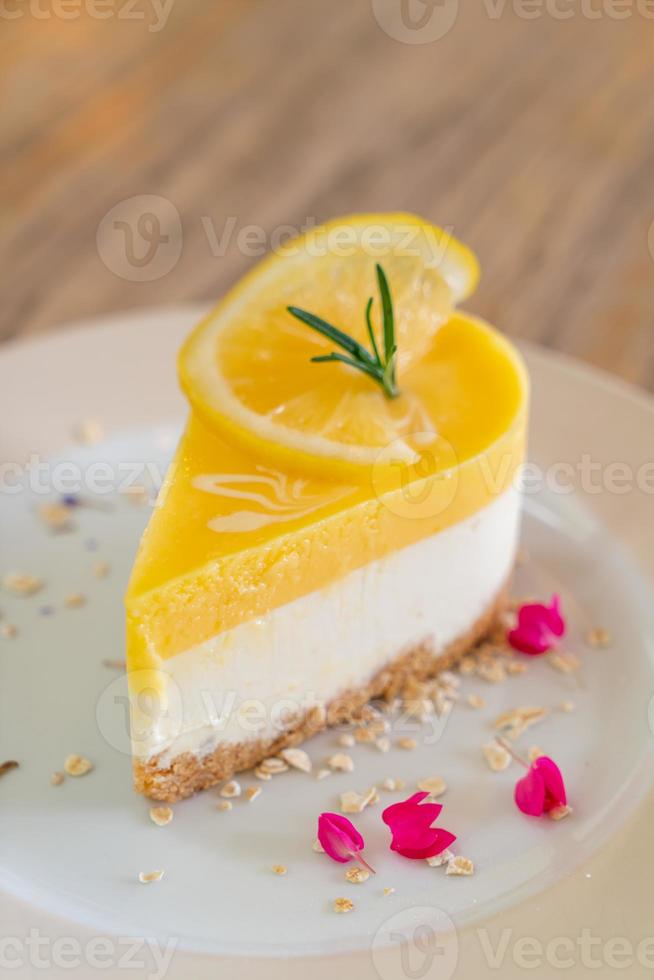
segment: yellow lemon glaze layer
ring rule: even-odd
[[[509,487],[524,456],[527,417],[528,383],[523,363],[512,345],[484,322],[460,312],[440,328],[420,365],[418,384],[429,390],[430,417],[440,437],[428,442],[417,465],[394,460],[391,446],[379,471],[373,466],[367,479],[350,485],[280,469],[278,460],[252,456],[240,443],[226,442],[192,414],[139,549],[127,595],[129,670],[156,668],[166,659],[241,623],[266,614],[269,610],[326,586],[354,570],[454,524],[477,512]]]

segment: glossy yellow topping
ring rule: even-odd
[[[211,416],[193,413],[137,556],[127,598],[129,669],[150,667],[224,630],[266,613],[271,609],[330,584],[349,572],[453,524],[478,511],[509,486],[524,455],[528,385],[522,361],[514,348],[491,327],[465,314],[454,314],[433,333],[416,363],[406,365],[400,379],[428,408],[425,443],[416,442],[417,459],[409,462],[392,441],[378,462],[348,481],[339,468],[331,479],[325,466],[307,471],[286,464],[293,455],[276,456],[273,447],[239,438],[228,428],[211,429]],[[307,363],[306,372],[327,372],[341,369]],[[339,383],[348,386],[351,373],[345,368]],[[379,405],[384,403],[384,394],[371,387]]]

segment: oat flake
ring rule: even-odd
[[[311,759],[305,751],[299,748],[288,748],[281,751],[280,755],[285,762],[290,766],[303,772],[308,773],[311,771],[312,767]]]
[[[462,856],[458,856],[451,859],[448,863],[446,871],[446,875],[451,876],[470,876],[474,874],[474,863],[469,859]]]
[[[173,810],[169,807],[162,806],[160,807],[151,807],[149,811],[150,820],[158,826],[164,826],[171,822],[173,818]]]
[[[327,765],[330,769],[338,771],[351,772],[354,770],[354,763],[352,758],[348,754],[342,753],[338,753],[331,756],[327,759]]]
[[[454,857],[453,852],[448,849],[446,849],[439,854],[425,859],[428,865],[432,867],[440,867],[449,863]]]
[[[162,870],[155,870],[150,872],[139,872],[138,878],[141,883],[149,883],[161,880],[163,877],[165,872]]]
[[[17,572],[5,575],[2,580],[2,584],[5,590],[16,596],[27,597],[37,593],[43,586],[43,580],[36,576],[27,573]]]
[[[482,746],[482,751],[487,762],[491,770],[495,772],[506,770],[511,762],[511,756],[507,750],[496,742],[492,741]]]
[[[436,798],[444,794],[447,789],[447,785],[444,779],[438,776],[432,776],[430,777],[425,777],[417,782],[417,788],[424,792],[428,792],[432,797]]]
[[[351,883],[357,884],[365,882],[370,876],[370,872],[364,868],[356,867],[351,867],[346,870],[345,875],[346,880]]]
[[[68,775],[76,777],[85,775],[93,769],[93,764],[88,758],[75,754],[71,754],[66,757],[64,764],[65,771]]]

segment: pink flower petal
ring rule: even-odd
[[[541,775],[543,779],[545,787],[545,799],[544,810],[547,812],[558,807],[567,805],[567,796],[565,786],[561,772],[559,768],[551,758],[543,756],[536,759],[533,765]]]
[[[556,645],[558,640],[565,634],[566,626],[560,607],[560,599],[559,595],[554,595],[549,606],[542,604],[526,604],[521,607],[518,612],[516,627],[508,632],[508,641],[513,647],[521,652],[533,655],[538,655],[546,652]]]
[[[545,785],[543,777],[532,765],[525,776],[516,783],[514,796],[517,807],[524,813],[531,816],[540,816],[544,813],[545,791]]]
[[[326,812],[321,814],[318,819],[318,839],[325,852],[334,860],[341,863],[346,863],[355,858],[364,847],[364,839],[351,822],[340,814]]]
[[[525,777],[518,781],[515,788],[515,802],[519,809],[524,813],[531,816],[539,816],[559,807],[567,805],[567,795],[562,775],[557,765],[549,757],[541,756],[532,763]]]
[[[442,805],[434,803],[422,803],[430,795],[426,792],[418,792],[405,801],[391,805],[383,811],[382,818],[391,830],[392,836],[391,849],[404,856],[413,859],[432,857],[440,853],[456,840],[455,836],[446,830],[430,826],[442,812]]]
[[[448,831],[443,829],[437,828],[433,830],[433,838],[430,843],[422,846],[414,847],[399,844],[393,841],[390,848],[401,855],[410,859],[424,859],[436,856],[446,850],[450,845],[456,841],[456,836]]]
[[[386,824],[392,828],[393,832],[400,832],[406,827],[410,833],[418,825],[428,829],[441,813],[443,805],[435,803],[426,803],[421,806],[419,804],[429,796],[428,792],[423,791],[415,794],[406,800],[388,807],[383,811],[382,818]]]

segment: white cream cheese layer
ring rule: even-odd
[[[466,632],[495,598],[512,569],[517,541],[520,507],[519,494],[512,488],[467,520],[353,572],[328,587],[288,603],[163,662],[166,708],[142,737],[135,739],[134,752],[143,759],[162,752],[162,765],[181,752],[190,751],[204,756],[221,744],[273,738],[309,707],[328,704],[349,689],[361,687],[402,651],[427,640],[437,653]]]

